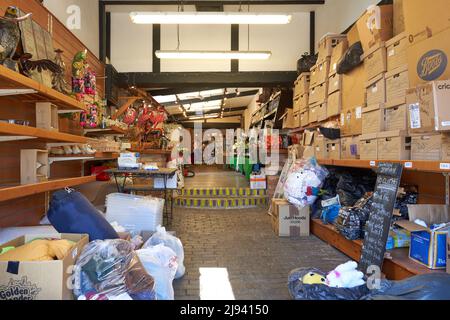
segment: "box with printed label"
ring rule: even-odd
[[[315,151],[315,155],[317,159],[328,159],[328,155],[327,144],[328,139],[326,138],[322,135],[317,135],[314,143]]]
[[[329,77],[328,92],[329,95],[337,91],[341,91],[342,89],[342,75],[340,75],[336,73],[337,74],[332,75]]]
[[[378,134],[378,160],[411,160],[411,137],[407,136],[405,131],[398,131],[390,131],[382,132]]]
[[[89,236],[86,234],[43,234],[39,235],[26,235],[11,241],[0,246],[0,252],[2,248],[13,247],[18,248],[37,239],[56,239],[67,240],[74,244],[62,259],[45,261],[0,261],[0,300],[73,300],[74,298],[72,289],[69,285],[72,274],[72,269],[77,259],[89,241]],[[46,251],[50,250],[45,245]]]
[[[309,124],[314,123],[318,121],[318,109],[319,105],[317,104],[315,105],[309,106],[309,116],[308,114],[309,120]]]
[[[383,105],[386,101],[386,87],[385,74],[381,74],[374,78],[370,81],[366,83],[366,89],[367,95],[366,102],[367,100],[367,105],[371,105],[383,103]]]
[[[264,190],[267,188],[267,184],[266,175],[264,174],[258,174],[260,175],[255,174],[251,174],[250,177],[250,189],[255,190],[260,190],[260,189]]]
[[[308,126],[309,122],[309,111],[307,110],[300,113],[300,127],[304,127]]]
[[[367,81],[369,81],[381,74],[387,72],[387,55],[386,50],[385,43],[380,43],[374,47],[369,51],[363,55],[362,59],[364,60],[364,66],[366,73]]]
[[[366,107],[362,109],[362,134],[378,133],[384,130],[384,104],[376,104],[372,105]]]
[[[450,79],[450,65],[449,61],[450,57],[450,41],[447,40],[450,38],[450,28],[440,33],[439,33],[428,39],[417,43],[408,47],[407,52],[408,65],[410,84],[412,86],[430,81]]]
[[[371,48],[383,41],[386,41],[392,38],[393,34],[393,5],[384,5],[380,6],[370,6],[357,22],[357,28],[364,52],[369,52]]]
[[[413,135],[411,138],[411,160],[436,161],[450,161],[450,138],[449,134],[444,133],[442,134],[435,134]]]
[[[360,138],[360,159],[363,160],[377,160],[378,158],[378,135],[376,132],[375,134],[361,135]]]
[[[447,239],[450,228],[450,207],[443,205],[435,205],[427,204],[425,205],[408,205],[409,220],[401,220],[396,222],[396,225],[411,232],[411,239],[409,257],[416,262],[430,269],[441,269],[445,270],[447,265]],[[425,227],[415,223],[416,220],[420,220],[430,227]]]
[[[294,92],[294,98],[298,97],[303,94],[306,93],[308,93],[309,89],[310,79],[310,73],[302,73],[297,79],[294,84],[295,85]]]
[[[385,74],[386,80],[386,100],[391,101],[400,98],[404,98],[406,95],[406,90],[409,89],[409,75],[408,70],[406,65],[395,69]]]
[[[326,82],[316,86],[310,90],[309,101],[309,106],[319,103],[327,102],[326,101],[328,97],[328,82]]]
[[[397,36],[386,42],[387,52],[387,71],[391,71],[397,68],[408,64],[407,55],[408,40],[406,36],[406,33],[402,33]]]
[[[327,143],[327,149],[328,159],[339,160],[341,159],[341,143],[340,139],[336,139],[338,140],[328,140]]]
[[[385,110],[384,108],[385,116],[385,130],[390,131],[399,130],[408,132],[408,123],[407,116],[406,99],[405,97],[398,99],[389,102],[385,104]]]
[[[362,64],[357,67],[347,74],[343,74],[342,85],[342,105],[343,109],[350,109],[354,106],[366,104],[366,86],[365,88],[366,76],[364,67]]]
[[[405,27],[408,38],[415,43],[419,42],[437,34],[450,26],[450,1],[446,0],[434,0],[430,1],[416,0],[403,0],[403,8]]]
[[[346,52],[348,48],[348,41],[347,39],[343,39],[342,41],[333,48],[333,50],[330,63],[330,68],[329,75],[331,76],[336,74],[337,72],[337,67],[339,62]]]
[[[350,137],[347,137],[341,138],[341,159],[359,159],[360,157],[360,146],[359,148],[360,143],[359,136],[354,136]]]
[[[305,93],[303,93],[299,98],[300,111],[303,111],[308,109],[309,103],[309,93],[307,92]]]
[[[342,101],[341,97],[342,97],[341,91],[338,91],[333,93],[328,97],[327,110],[327,118],[328,118],[339,115],[341,113],[342,107]]]
[[[318,62],[321,62],[326,59],[331,57],[333,53],[333,49],[337,46],[343,41],[344,41],[348,40],[346,35],[338,34],[327,34],[319,40],[318,47]]]
[[[432,98],[432,86],[429,84],[425,84],[423,85],[419,85],[415,88],[407,89],[406,100],[407,110],[409,131],[411,134],[422,133],[428,133],[433,132],[435,128],[434,116],[434,108]]]
[[[327,103],[323,102],[325,103],[318,104],[317,117],[317,121],[321,122],[326,120],[328,118],[327,113]]]
[[[306,237],[310,235],[310,208],[309,206],[301,208],[291,204],[286,200],[280,200],[275,202],[276,211],[276,215],[272,215],[274,230],[280,237]]]

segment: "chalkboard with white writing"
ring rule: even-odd
[[[369,272],[368,268],[371,266],[379,267],[381,270],[384,259],[385,250],[395,203],[400,182],[403,168],[401,164],[391,163],[380,163],[377,172],[377,180],[374,193],[371,213],[366,226],[365,236],[363,244],[361,258],[359,264],[359,269],[364,273]]]

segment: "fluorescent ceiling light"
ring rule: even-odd
[[[187,118],[190,120],[196,120],[205,119],[218,118],[219,116],[218,112],[217,114],[206,115],[202,116],[194,116]]]
[[[165,96],[155,96],[154,99],[159,103],[165,103],[173,101],[176,101],[176,96],[174,95],[167,95]]]
[[[184,50],[162,51],[158,50],[155,53],[158,58],[163,59],[218,59],[241,60],[265,60],[271,57],[271,51],[196,51]]]
[[[234,12],[131,12],[130,15],[132,22],[136,24],[258,24],[262,25],[287,24],[291,21],[293,15],[280,13],[256,13]]]

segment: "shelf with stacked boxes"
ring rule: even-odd
[[[35,102],[51,102],[55,104],[60,108],[74,110],[72,109],[88,111],[84,103],[44,85],[36,81],[0,65],[0,96],[12,95],[10,96],[20,95],[22,100],[29,100]]]
[[[0,188],[0,202],[29,196],[50,191],[61,189],[67,187],[75,186],[95,181],[97,177],[93,176],[85,176],[83,177],[70,178],[51,180],[43,182],[32,184],[22,185],[3,187]]]
[[[408,258],[408,248],[401,248],[388,251],[388,258],[385,258],[382,271],[386,275],[388,279],[396,280],[400,280],[421,274],[434,273],[444,273],[444,270],[431,270],[413,261]],[[330,225],[326,225],[320,220],[316,219],[312,219],[311,224],[311,233],[336,248],[355,261],[359,261],[363,244],[362,240],[356,240],[352,241],[347,239],[336,230],[334,226]]]

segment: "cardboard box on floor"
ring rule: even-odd
[[[447,236],[450,229],[450,207],[443,205],[408,205],[409,220],[401,220],[396,222],[397,225],[411,232],[411,243],[409,257],[416,262],[431,269],[446,269],[447,245]],[[434,230],[418,225],[413,222],[417,219],[423,220],[429,226],[440,224],[446,224]]]
[[[450,27],[450,1],[446,0],[433,0],[429,1],[419,0],[403,0],[403,10],[405,27],[409,40],[415,42],[419,42],[431,36],[435,36],[436,34],[449,27]]]
[[[450,40],[450,28],[449,28],[425,40],[415,43],[407,48],[407,54],[410,86],[413,86],[430,81],[439,80],[445,80],[450,79]]]
[[[272,205],[274,213],[272,217],[272,225],[275,232],[278,236],[283,237],[305,237],[310,235],[310,207],[299,208],[291,204],[285,199],[272,199]]]
[[[359,36],[364,52],[369,52],[371,48],[380,42],[390,40],[393,36],[393,5],[382,5],[380,6],[371,6],[366,11],[357,21],[357,25]]]
[[[47,238],[58,239],[65,239],[75,242],[74,246],[62,260],[35,262],[0,262],[0,300],[74,300],[72,288],[69,288],[71,274],[71,268],[75,263],[78,256],[82,253],[83,249],[89,242],[89,236],[85,234],[43,234],[41,235],[27,235],[13,240],[0,246],[0,249],[11,246],[18,247],[35,239]]]

